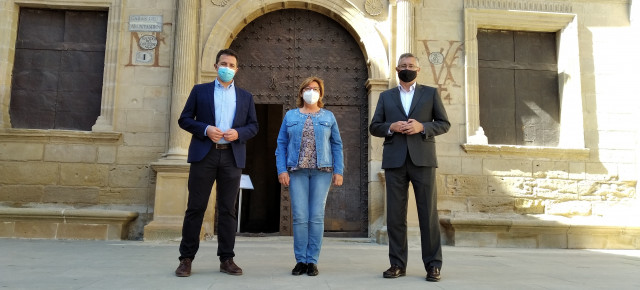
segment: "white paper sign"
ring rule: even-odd
[[[254,189],[249,175],[243,174],[241,175],[240,188],[243,189]]]

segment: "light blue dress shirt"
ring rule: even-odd
[[[236,90],[235,92],[234,81],[226,88],[219,83],[217,79],[214,82],[215,125],[215,126],[220,129],[223,133],[232,128],[232,124],[235,116],[236,108]],[[223,138],[216,143],[221,144],[228,144],[229,142]],[[206,128],[205,130],[205,136],[206,134]]]

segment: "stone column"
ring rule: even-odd
[[[397,65],[397,61],[399,56],[404,53],[413,53],[414,29],[414,2],[417,0],[391,0],[390,3],[394,9],[394,13],[391,14],[395,16],[392,21],[395,28],[392,34],[392,38],[396,41],[392,41],[392,46],[390,56],[390,77],[390,85],[393,87],[398,85],[396,77],[395,68]]]
[[[395,43],[396,49],[395,48],[396,54],[395,61],[399,55],[403,53],[409,53],[413,52],[414,28],[414,0],[396,0],[391,2],[396,8],[396,17],[395,21],[396,29],[396,39]]]
[[[169,145],[168,151],[163,158],[150,165],[157,172],[153,221],[144,228],[144,240],[158,240],[177,239],[181,238],[181,231],[188,198],[187,181],[188,181],[189,165],[186,161],[188,147],[190,139],[189,134],[178,126],[177,121],[196,79],[198,55],[198,38],[199,0],[179,0],[178,7],[175,32],[173,78],[171,106]],[[209,200],[201,232],[201,239],[212,237],[214,232],[214,209],[215,193],[212,192],[212,196]]]
[[[177,121],[191,89],[195,83],[197,63],[197,51],[198,43],[197,36],[199,8],[198,10],[198,0],[182,0],[178,2],[178,7],[174,53],[173,79],[171,107],[171,116],[169,142],[169,148],[165,158],[168,159],[186,159],[188,145],[190,136],[178,126]]]

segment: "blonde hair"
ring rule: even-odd
[[[306,78],[299,87],[298,94],[296,99],[296,103],[297,107],[301,108],[304,106],[304,102],[303,97],[304,89],[308,86],[313,82],[316,82],[319,86],[320,93],[320,97],[317,103],[318,107],[322,108],[325,105],[322,101],[324,94],[324,84],[323,80],[318,77],[314,76]]]

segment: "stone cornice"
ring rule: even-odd
[[[491,9],[511,10],[534,11],[566,13],[572,13],[572,7],[571,3],[562,1],[538,1],[525,0],[527,1],[519,0],[464,0],[464,8]]]
[[[151,168],[155,171],[159,173],[188,173],[190,165],[186,159],[160,159],[159,161],[151,163]]]
[[[101,132],[83,131],[61,130],[50,130],[28,129],[5,129],[0,131],[0,139],[9,141],[48,142],[70,142],[93,143],[116,143],[120,141],[123,133],[117,132]]]
[[[533,158],[540,159],[567,160],[587,160],[589,157],[590,149],[586,148],[567,148],[545,147],[522,146],[510,145],[489,145],[467,144],[462,144],[461,147],[467,154],[507,157]]]

